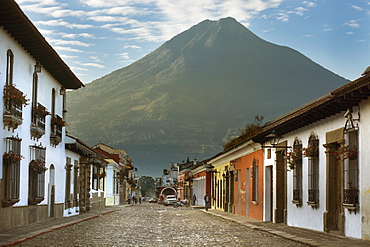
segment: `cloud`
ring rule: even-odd
[[[57,45],[63,45],[76,46],[89,47],[95,45],[91,43],[86,43],[79,41],[74,40],[70,41],[68,40],[52,39],[48,39],[49,42],[54,44]]]
[[[64,38],[75,39],[79,37],[88,38],[94,39],[96,37],[93,34],[89,33],[57,33]]]
[[[17,3],[21,4],[24,3],[37,3],[41,5],[55,5],[59,3],[54,0],[17,0]]]
[[[303,1],[302,3],[307,7],[315,7],[318,5],[316,3],[309,1]]]
[[[129,0],[91,0],[80,0],[80,2],[87,5],[91,7],[98,8],[103,8],[112,7],[129,5],[131,1]],[[139,0],[138,2],[140,2]],[[142,0],[141,2],[143,2]]]
[[[304,34],[306,35],[302,35],[302,36],[307,38],[315,36],[311,34]]]
[[[97,63],[87,63],[79,62],[75,62],[75,63],[80,65],[83,66],[98,68],[105,68],[105,66]]]
[[[72,52],[82,53],[83,51],[76,49],[75,49],[68,47],[57,46],[53,46],[55,50],[61,51]]]
[[[63,55],[62,55],[59,56],[63,59],[75,59],[80,57],[77,56]]]
[[[72,65],[71,69],[74,70],[84,71],[88,71],[89,69],[81,67],[73,67]]]
[[[123,59],[128,60],[126,59],[130,59],[129,54],[130,53],[118,53],[120,54],[115,54],[118,56]]]
[[[344,25],[354,28],[359,28],[360,26],[357,22],[357,20],[352,20],[345,22]]]
[[[139,50],[143,48],[142,47],[135,45],[127,45],[123,47],[126,49],[135,49]]]
[[[61,26],[66,27],[72,29],[83,29],[92,28],[95,26],[88,24],[71,24],[67,22],[62,19],[58,19],[58,20],[38,21],[33,22],[37,25],[54,26]]]
[[[263,30],[261,31],[266,33],[274,30],[274,28],[272,28]]]
[[[363,8],[356,5],[351,5],[352,8],[356,10],[361,11],[363,10]]]
[[[88,66],[98,68],[105,68],[105,66],[100,64],[94,63],[81,63],[81,65],[86,66]]]

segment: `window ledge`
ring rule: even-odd
[[[13,205],[20,201],[20,199],[2,199],[1,202],[3,207],[8,207]]]
[[[302,205],[302,201],[300,200],[293,200],[292,203],[298,206],[301,206]]]
[[[28,203],[30,205],[36,205],[43,201],[44,199],[44,197],[37,197],[33,198],[29,198]]]
[[[256,201],[252,201],[253,204],[258,205],[258,202]]]
[[[348,209],[351,210],[356,210],[360,207],[359,206],[358,204],[348,204],[344,203],[343,206],[343,207]]]
[[[312,207],[316,207],[315,208],[319,206],[319,202],[317,201],[308,201],[307,204]]]

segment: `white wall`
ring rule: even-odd
[[[76,159],[79,163],[80,157],[80,155],[76,153],[69,150],[65,150],[66,154],[66,157],[68,157],[71,159],[71,163],[73,166],[71,169],[71,175],[70,184],[71,182],[70,189],[70,194],[73,194],[74,190],[74,184],[79,182],[74,180],[74,166]],[[63,212],[64,217],[71,216],[79,214],[79,206],[67,209],[64,209],[64,214]],[[79,190],[77,193],[77,197],[79,194]],[[74,199],[72,198],[71,198],[72,200]],[[79,188],[79,185],[78,186]]]
[[[116,194],[113,194],[114,188],[114,171],[119,172],[119,167],[117,163],[116,163],[112,160],[105,160],[111,162],[107,165],[106,172],[107,172],[106,179],[105,192],[107,193],[105,194],[106,200],[106,205],[119,205],[120,198],[119,196],[119,192],[118,190]]]
[[[0,131],[2,138],[0,142],[0,150],[5,151],[4,138],[18,135],[22,139],[21,154],[26,158],[21,161],[21,174],[20,201],[13,206],[22,206],[28,204],[28,165],[30,161],[29,156],[29,146],[36,144],[46,147],[46,166],[49,168],[52,163],[55,167],[56,203],[64,203],[65,163],[64,139],[57,147],[50,147],[50,126],[51,116],[46,116],[46,133],[37,141],[31,139],[30,131],[31,119],[31,113],[32,107],[29,105],[23,108],[23,123],[15,130],[1,129]],[[25,94],[26,94],[28,99],[32,100],[32,87],[34,67],[36,61],[16,42],[0,27],[0,89],[2,93],[6,80],[6,70],[7,50],[11,49],[14,55],[13,80],[13,84]],[[44,105],[51,112],[51,96],[52,88],[56,89],[56,104],[55,113],[62,117],[62,97],[59,93],[61,86],[43,67],[42,72],[38,74],[38,102]],[[40,203],[47,204],[48,193],[49,169],[45,174],[45,200]],[[3,100],[0,106],[0,112],[3,113],[4,108]],[[0,121],[3,122],[3,114],[0,114]],[[2,169],[0,169],[0,176],[2,176]]]
[[[197,195],[196,196],[196,200],[195,205],[200,206],[205,206],[204,198],[206,190],[206,177],[204,176],[196,178],[193,179],[193,194]],[[192,200],[192,196],[193,196],[192,194],[190,200]]]
[[[319,142],[319,204],[317,208],[314,208],[307,204],[308,198],[308,158],[303,156],[302,173],[302,206],[297,207],[296,205],[292,203],[293,197],[293,171],[287,172],[287,224],[291,226],[306,228],[320,231],[324,231],[323,218],[324,213],[326,210],[326,160],[325,147],[322,145],[326,143],[326,133],[330,131],[344,127],[346,120],[343,115],[343,112],[305,127],[292,132],[284,136],[284,140],[288,140],[288,146],[292,146],[296,137],[302,141],[303,147],[307,147],[309,137],[312,132],[318,136]],[[354,213],[350,214],[346,208],[345,211],[345,235],[351,237],[360,238],[361,228],[361,217],[359,213],[355,214]],[[362,129],[362,123],[359,128]]]

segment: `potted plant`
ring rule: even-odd
[[[345,146],[338,149],[338,151],[334,152],[334,154],[339,160],[343,160],[347,159],[352,160],[356,159],[358,155],[358,148],[356,147],[350,147],[349,145],[345,145]]]
[[[293,149],[293,151],[292,152],[288,152],[286,158],[287,163],[290,170],[292,170],[296,168],[296,166],[299,162],[302,156],[302,149]]]
[[[53,117],[52,120],[52,124],[62,127],[68,126],[67,125],[66,121],[62,120],[62,118],[58,117]]]
[[[44,118],[46,116],[52,114],[48,111],[47,111],[46,107],[45,107],[40,104],[37,105],[32,108],[33,112],[35,115],[35,117]]]
[[[25,158],[21,155],[17,154],[14,152],[10,150],[11,151],[5,152],[4,152],[3,156],[3,160],[6,161],[12,162],[17,161],[19,161]]]
[[[307,147],[302,149],[303,153],[304,156],[307,157],[317,157],[318,155],[318,145],[311,143],[307,146]]]
[[[13,101],[16,105],[23,105],[25,106],[29,104],[29,99],[26,99],[26,96],[23,92],[16,88],[16,86],[12,84],[8,84],[4,86],[3,94],[4,93],[3,97],[6,103],[7,102]]]
[[[30,165],[30,169],[31,169],[37,173],[40,174],[44,172],[48,169],[45,165],[45,161],[43,157],[42,157],[39,159],[33,160],[31,161],[29,167]]]

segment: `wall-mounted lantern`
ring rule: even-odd
[[[262,148],[292,148],[289,146],[278,146],[278,142],[279,143],[281,138],[283,138],[280,135],[276,134],[275,130],[272,130],[270,134],[265,137],[269,140],[267,141],[270,145],[271,146],[267,146],[263,145]]]
[[[34,71],[37,73],[41,73],[41,64],[39,62],[35,62],[37,63],[34,65]]]
[[[63,87],[61,87],[60,91],[60,95],[65,95],[66,93],[66,89]]]

